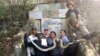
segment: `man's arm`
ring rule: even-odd
[[[81,16],[79,13],[77,16],[76,14],[77,19],[76,26],[78,28],[80,24],[81,18],[80,20]]]
[[[77,17],[76,27],[78,28],[80,24],[81,18],[80,10],[78,9],[76,9],[76,19]]]
[[[66,19],[69,17],[69,10],[68,10],[65,15]]]

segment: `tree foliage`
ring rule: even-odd
[[[0,55],[3,56],[9,56],[13,49],[13,43],[15,42],[13,36],[14,35],[18,33],[21,27],[23,27],[26,23],[28,19],[28,11],[32,9],[34,6],[32,5],[26,5],[26,1],[25,3],[26,0],[24,0],[23,4],[21,5],[16,4],[14,5],[10,3],[10,0],[6,1],[8,0],[0,0]]]

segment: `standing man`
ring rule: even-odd
[[[76,35],[74,34],[76,30],[76,29],[80,31],[84,36],[89,36],[90,32],[88,31],[86,27],[81,20],[81,16],[80,11],[78,8],[75,8],[75,3],[74,2],[69,0],[67,3],[67,8],[69,9],[66,14],[67,22],[67,24],[68,36]]]

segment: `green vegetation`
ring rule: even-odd
[[[7,0],[0,0],[0,56],[10,56],[10,54],[11,54],[13,49],[13,45],[15,42],[14,37],[13,39],[13,35],[17,34],[19,32],[20,28],[24,26],[26,23],[28,19],[28,11],[30,10],[35,6],[31,5],[26,5],[25,2],[25,0],[22,5],[14,5],[10,3],[7,3],[7,2],[11,1],[10,0],[6,1]],[[7,4],[6,6],[6,2]]]

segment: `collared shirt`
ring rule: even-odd
[[[63,42],[64,46],[65,45],[69,42],[69,40],[67,36],[62,36],[61,38]]]
[[[53,39],[49,37],[47,39],[47,43],[49,47],[53,46]]]

